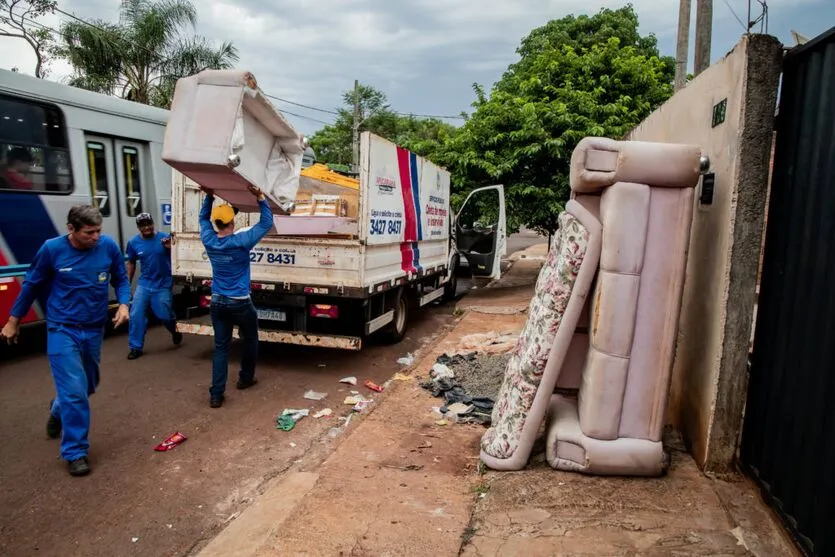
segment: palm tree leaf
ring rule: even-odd
[[[193,74],[208,68],[230,69],[238,59],[237,49],[229,42],[225,42],[218,48],[203,37],[184,36],[184,27],[196,27],[197,13],[194,3],[189,0],[121,0],[119,24],[98,21],[91,24],[70,21],[62,26],[61,41],[55,52],[69,61],[75,70],[71,82],[77,86],[122,96],[141,103],[169,106],[177,79]]]

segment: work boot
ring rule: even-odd
[[[56,439],[60,437],[62,432],[62,422],[60,418],[53,415],[52,416],[51,411],[46,425],[46,430],[47,434],[50,439]]]
[[[128,360],[133,360],[137,359],[143,355],[142,351],[133,349],[131,349],[127,357]]]
[[[213,408],[220,408],[223,404],[224,400],[224,396],[222,395],[218,395],[220,396],[214,396],[210,397],[210,407]]]
[[[182,342],[183,338],[183,334],[181,332],[175,331],[171,333],[172,337],[172,341],[175,346],[179,346]]]
[[[70,475],[75,476],[83,476],[89,474],[91,470],[89,464],[87,457],[81,457],[81,458],[68,462],[68,467]]]
[[[257,383],[257,380],[254,376],[251,380],[245,381],[239,379],[236,384],[236,388],[239,390],[244,390],[249,388],[253,386]]]

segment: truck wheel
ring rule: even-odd
[[[444,295],[443,297],[444,301],[449,302],[455,300],[457,291],[458,281],[458,260],[455,259],[451,271],[450,279],[444,286]]]
[[[407,325],[409,309],[408,300],[401,288],[395,296],[393,304],[394,314],[393,321],[381,331],[381,337],[386,343],[395,344],[401,341],[405,336]]]

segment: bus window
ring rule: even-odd
[[[107,158],[105,147],[102,143],[90,141],[87,144],[87,153],[89,172],[89,179],[93,201],[93,205],[99,209],[103,217],[108,217],[111,213],[109,198],[107,178]]]
[[[39,193],[68,194],[73,191],[73,184],[67,138],[63,116],[58,107],[0,95],[0,191],[27,191]]]
[[[133,147],[122,147],[123,169],[125,190],[126,210],[128,217],[134,217],[142,212],[141,184],[139,158],[137,149]]]

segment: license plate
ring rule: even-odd
[[[271,321],[279,321],[283,322],[286,321],[286,313],[283,311],[267,309],[257,309],[257,312],[259,319]]]

